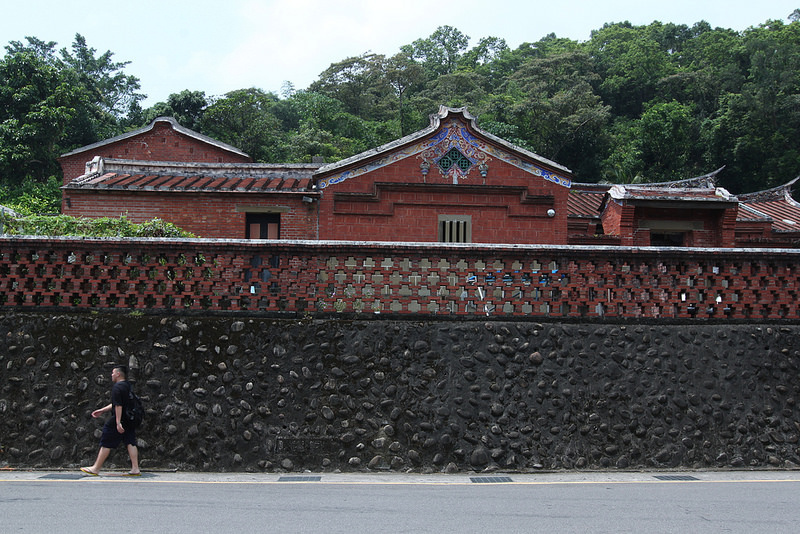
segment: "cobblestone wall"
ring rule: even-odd
[[[70,468],[93,461],[102,422],[89,417],[92,410],[108,402],[112,363],[129,363],[136,389],[147,405],[147,416],[140,433],[142,467],[194,470],[382,470],[457,471],[616,468],[793,467],[800,464],[800,413],[796,402],[800,395],[800,326],[785,324],[586,323],[470,320],[388,320],[369,316],[359,320],[295,320],[258,317],[162,316],[120,313],[47,314],[6,312],[0,316],[0,466]],[[124,466],[128,457],[121,448],[109,462]]]

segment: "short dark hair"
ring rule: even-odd
[[[113,369],[117,369],[123,376],[127,378],[127,367],[124,365],[115,365]]]

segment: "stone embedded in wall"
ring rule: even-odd
[[[142,467],[196,470],[426,470],[430,471],[619,468],[785,467],[800,464],[800,423],[798,371],[800,364],[800,328],[793,325],[596,324],[483,321],[309,320],[205,316],[98,315],[5,314],[0,316],[0,464],[18,467],[75,467],[94,458],[101,422],[90,418],[90,411],[108,402],[111,366],[116,362],[129,363],[137,392],[144,398],[148,413],[140,433]],[[128,458],[121,450],[110,461],[125,464]]]

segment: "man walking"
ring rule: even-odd
[[[128,401],[131,385],[126,381],[127,369],[123,366],[114,366],[111,375],[112,382],[111,403],[99,409],[95,410],[91,414],[93,418],[99,418],[103,413],[111,412],[112,416],[104,424],[100,441],[100,448],[95,463],[89,467],[82,467],[81,471],[88,475],[97,476],[112,449],[116,449],[123,442],[127,447],[131,462],[131,470],[125,475],[130,476],[140,476],[138,461],[138,451],[135,432],[132,424],[127,430],[122,424],[122,412]]]

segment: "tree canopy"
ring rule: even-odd
[[[63,152],[142,126],[161,115],[173,116],[183,125],[241,148],[259,162],[305,162],[318,155],[333,162],[424,128],[439,105],[467,106],[485,130],[573,169],[579,181],[660,181],[687,178],[726,166],[721,183],[738,194],[783,184],[800,173],[800,10],[796,9],[785,21],[769,20],[740,32],[711,26],[703,20],[691,25],[656,22],[639,26],[624,22],[603,24],[583,43],[551,34],[510,50],[502,36],[484,36],[470,47],[471,37],[447,25],[389,55],[369,52],[332,63],[308,88],[298,90],[287,84],[281,96],[252,87],[212,96],[187,88],[144,110],[137,78],[125,72],[133,65],[115,61],[110,50],[99,55],[79,33],[70,47],[56,50],[56,44],[29,37],[26,43],[10,41],[0,62],[0,200],[30,181],[44,183],[60,173],[55,158]]]

